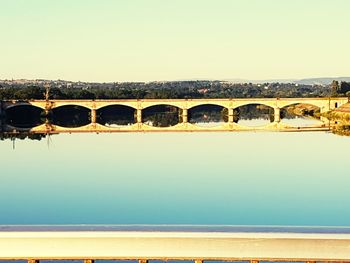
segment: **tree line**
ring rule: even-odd
[[[71,86],[57,85],[51,82],[48,96],[51,99],[151,99],[164,99],[177,98],[181,99],[202,98],[249,98],[254,97],[258,98],[293,97],[321,97],[350,95],[350,87],[349,83],[340,83],[334,82],[330,85],[326,86],[318,85],[300,85],[289,83],[271,83],[257,84],[247,83],[241,84],[217,81],[186,81],[182,82],[128,83],[92,83],[84,85]],[[12,85],[0,83],[0,100],[18,99],[16,100],[45,99],[46,88],[42,85],[28,84],[12,84]]]

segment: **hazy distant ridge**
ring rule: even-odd
[[[308,85],[312,85],[316,84],[321,85],[326,85],[330,84],[333,80],[341,81],[350,82],[350,77],[323,77],[321,78],[315,78],[295,79],[273,79],[259,80],[239,79],[226,79],[224,80],[236,83],[255,83],[253,84],[262,83],[278,83],[276,82],[283,83],[292,83]]]
[[[194,81],[225,81],[233,83],[251,83],[255,84],[270,83],[291,83],[307,85],[329,85],[334,80],[348,82],[350,82],[350,77],[323,77],[321,78],[316,78],[294,79],[272,79],[256,80],[236,78],[228,79],[214,79],[196,78],[188,79],[170,80],[166,80],[144,81],[146,82],[140,81],[136,81],[120,82],[116,81],[116,83],[140,83],[163,82],[171,82]],[[38,79],[33,80],[29,79],[13,79],[12,81],[16,83],[45,83],[50,82],[73,83],[114,83],[112,82],[98,82],[80,81],[60,80]],[[8,79],[0,79],[0,83],[3,82],[12,82]]]

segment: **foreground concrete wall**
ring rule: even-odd
[[[193,260],[197,259],[206,260],[261,260],[284,261],[350,261],[350,234],[302,234],[280,233],[212,233],[168,232],[112,232],[0,232],[0,259],[135,259],[186,259]]]

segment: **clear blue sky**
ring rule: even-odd
[[[139,81],[207,78],[212,79],[242,78],[255,79],[280,78],[295,78],[350,75],[350,36],[349,32],[350,20],[350,1],[346,0],[172,0],[64,0],[57,1],[37,0],[0,0],[0,60],[0,79],[19,78],[36,78],[82,80],[87,81]]]

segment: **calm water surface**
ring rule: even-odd
[[[1,171],[0,196],[0,224],[175,224],[273,225],[350,226],[350,174],[348,170],[350,138],[323,132],[293,133],[245,132],[213,133],[124,133],[102,134],[63,134],[51,136],[40,141],[16,140],[14,151],[10,139],[0,142]]]

